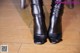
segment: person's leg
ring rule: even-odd
[[[32,8],[31,6],[32,10],[32,13],[34,18],[33,22],[34,20],[34,43],[38,44],[42,44],[46,42],[46,34],[45,30],[46,26],[45,28],[45,22],[43,12],[42,5],[43,7],[42,0],[31,0],[31,4]]]
[[[26,5],[26,0],[20,0],[20,5],[21,9],[24,9]]]
[[[74,0],[66,0],[67,4],[67,7],[71,9],[74,8]]]
[[[55,43],[53,44],[60,42],[58,41],[62,41],[61,40],[60,34],[59,36],[56,32],[57,28],[56,30],[56,24],[59,14],[60,10],[62,3],[61,5],[62,0],[52,0],[52,7],[50,17],[50,22],[48,32],[49,39],[51,43]]]

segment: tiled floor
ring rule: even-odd
[[[64,15],[63,13],[62,22],[62,29],[63,35],[62,33],[63,39],[63,41],[57,44],[53,44],[49,43],[49,41],[46,43],[42,45],[35,45],[33,42],[33,19],[31,15],[30,5],[28,4],[27,8],[25,9],[24,10],[19,8],[19,3],[15,2],[17,3],[13,2],[16,1],[16,0],[0,0],[0,45],[8,45],[9,48],[8,51],[9,49],[8,53],[80,53],[79,49],[80,51],[80,6],[78,5],[76,5],[74,9],[68,9],[65,5]],[[46,13],[46,17],[49,17],[50,9],[49,11],[50,5],[49,7],[50,3],[50,1],[48,4],[47,0],[46,1],[44,5],[47,5],[45,6],[44,7]],[[47,19],[46,19],[47,21],[49,20]],[[17,0],[18,1],[20,0]]]

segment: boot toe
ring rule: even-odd
[[[39,42],[33,42],[36,44],[41,45],[43,43]]]
[[[51,40],[50,42],[53,44],[55,44],[61,41],[61,38],[60,40],[56,39],[57,40]]]
[[[47,40],[45,39],[48,39],[44,36],[40,35],[41,36],[36,35],[35,37],[34,35],[34,43],[36,44],[40,44],[38,45],[44,44]]]
[[[49,37],[49,41],[53,44],[55,44],[61,41],[62,41],[62,39],[61,35],[54,34],[50,34]]]

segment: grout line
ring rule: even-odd
[[[31,43],[20,42],[0,42],[1,43],[11,43],[22,44],[22,43],[25,44],[33,44]]]
[[[27,44],[32,45],[37,45],[33,43],[24,43],[12,42],[1,42],[4,43],[12,43],[21,44],[18,51],[18,53],[22,45],[22,44],[26,44],[29,45]],[[66,43],[63,45],[67,46],[72,45],[70,43]],[[75,45],[79,46],[80,44],[80,43],[76,44],[77,43],[73,43],[74,47]],[[53,45],[55,44],[47,44],[47,46]],[[61,46],[63,43],[60,43]],[[46,45],[45,43],[44,45]],[[56,45],[58,45],[57,43]]]
[[[21,49],[22,43],[21,44],[17,52],[18,53],[19,53],[20,49]]]

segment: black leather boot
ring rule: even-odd
[[[61,3],[60,2],[63,0],[52,0],[52,6],[50,18],[50,23],[48,31],[48,37],[50,41],[50,42],[54,44],[60,42],[61,40],[61,35],[56,32],[57,28],[56,30],[56,25],[59,14],[60,9],[61,7]],[[60,3],[58,3],[58,2],[59,2]]]
[[[42,6],[42,1],[40,0],[32,0],[32,11],[34,19],[34,43],[37,44],[44,44],[45,43],[47,38],[46,31],[45,21],[44,18]]]

